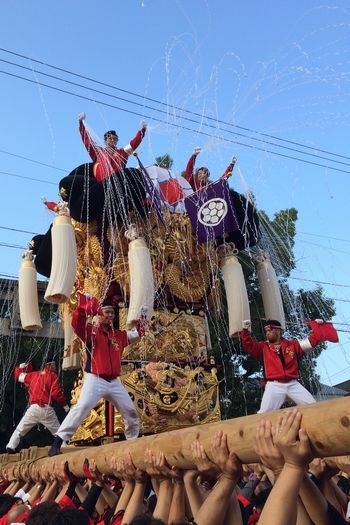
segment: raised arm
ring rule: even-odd
[[[185,178],[189,183],[194,190],[196,190],[195,182],[194,177],[194,171],[196,159],[202,148],[198,147],[197,146],[194,150],[187,163],[185,173]]]
[[[145,453],[146,472],[151,476],[153,486],[159,485],[157,491],[155,490],[157,497],[157,502],[153,514],[154,518],[157,518],[167,523],[173,494],[172,478],[164,472],[164,468],[166,465],[165,457],[163,452],[159,450],[152,451],[154,450],[147,449]],[[156,480],[156,484],[154,484],[154,480]]]
[[[265,504],[259,519],[259,525],[270,525],[272,518],[274,525],[295,525],[297,519],[298,497],[299,490],[305,473],[305,469],[312,458],[312,453],[308,437],[304,429],[300,428],[301,418],[301,413],[294,409],[283,414],[279,419],[278,425],[273,434],[274,438],[274,443],[281,453],[285,462],[281,472],[277,479]],[[261,422],[262,430],[266,429],[266,422]]]
[[[69,408],[66,397],[63,392],[61,386],[60,386],[58,377],[56,373],[51,371],[53,379],[50,392],[51,398],[55,401],[63,406],[66,412],[68,412]]]
[[[232,157],[232,158],[224,173],[222,174],[220,178],[228,178],[232,175],[233,171],[235,165],[237,160],[236,157]]]
[[[192,513],[192,516],[197,516],[199,510],[207,495],[204,492],[204,484],[209,482],[210,485],[214,485],[219,474],[219,470],[213,462],[211,462],[206,453],[202,444],[196,439],[191,444],[191,451],[193,460],[197,468],[197,471],[186,471],[184,477],[187,495]]]
[[[243,322],[242,330],[238,333],[241,341],[242,347],[245,352],[259,360],[261,360],[263,355],[263,349],[264,343],[259,341],[255,341],[252,337],[250,330],[251,328],[251,323],[248,319]]]
[[[113,474],[118,477],[123,479],[123,488],[121,493],[117,504],[115,508],[114,515],[121,513],[124,515],[125,509],[126,509],[134,490],[135,481],[132,476],[128,476],[125,464],[125,458],[116,458],[112,455],[111,462],[111,467]]]
[[[347,508],[347,498],[346,496],[337,485],[336,481],[334,480],[334,476],[339,473],[339,467],[331,459],[316,458],[309,464],[309,470],[318,487],[327,501],[340,513],[345,513]]]
[[[144,512],[144,496],[146,484],[148,477],[147,473],[138,468],[136,468],[129,453],[124,455],[125,465],[125,472],[127,472],[127,475],[133,478],[135,482],[134,489],[132,493],[124,514],[123,523],[129,523],[136,517],[140,515]]]
[[[219,475],[216,483],[207,497],[201,506],[195,518],[197,525],[215,525],[218,523],[234,525],[242,525],[242,517],[235,491],[236,485],[242,473],[242,467],[240,461],[234,453],[229,451],[227,443],[227,434],[219,430],[215,435],[211,447],[211,454],[212,460],[219,472]]]
[[[90,135],[86,128],[85,123],[85,113],[81,113],[78,117],[79,125],[79,130],[81,137],[81,138],[86,149],[93,162],[96,162],[97,158],[97,154],[98,148],[97,144],[92,140]]]
[[[33,363],[30,362],[26,363],[22,363],[14,368],[14,378],[15,382],[19,382],[24,383],[27,372],[28,373],[32,372],[32,364]]]
[[[126,145],[123,149],[130,155],[134,152],[141,143],[145,135],[147,129],[147,125],[146,122],[142,121],[141,124],[141,128],[127,146]]]
[[[309,352],[318,344],[322,342],[338,342],[339,340],[337,332],[334,327],[332,323],[326,322],[320,318],[315,320],[310,320],[307,322],[309,327],[311,330],[310,334],[304,339],[299,341],[299,343],[304,352]]]
[[[92,297],[82,294],[79,297],[78,306],[74,311],[72,315],[72,326],[75,332],[81,340],[88,343],[91,337],[92,325],[86,322],[89,316],[94,316],[101,313],[100,310],[100,306],[98,300],[94,297]]]

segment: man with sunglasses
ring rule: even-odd
[[[320,319],[307,322],[312,331],[307,337],[302,340],[284,338],[282,326],[278,320],[266,320],[264,327],[267,341],[255,341],[250,334],[251,321],[243,321],[243,329],[239,334],[244,351],[261,362],[263,366],[265,388],[258,414],[279,409],[285,401],[290,400],[298,405],[314,403],[315,399],[311,394],[299,381],[299,374],[300,362],[304,355],[309,352],[318,344],[325,341],[338,342],[338,334],[331,323],[327,323]]]

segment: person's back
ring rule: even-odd
[[[53,401],[58,401],[65,405],[66,401],[58,383],[58,376],[53,370],[45,369],[44,370],[27,373],[23,383],[28,387],[29,397],[29,403],[32,404],[36,403],[40,405],[45,404],[52,404]]]

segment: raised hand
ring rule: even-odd
[[[95,481],[98,481],[103,482],[104,480],[104,476],[99,470],[97,466],[96,461],[94,458],[91,458],[89,462],[89,469],[92,476]]]
[[[274,442],[272,425],[270,420],[262,419],[257,425],[255,441],[255,451],[259,456],[264,467],[272,470],[275,475],[280,473],[283,467],[284,459],[282,454]]]
[[[159,450],[154,451],[150,449],[146,449],[145,454],[146,472],[152,477],[159,480],[168,478],[170,479],[179,478],[181,475],[180,470],[170,467],[166,460],[163,452]]]
[[[134,479],[137,483],[142,483],[146,482],[148,476],[146,472],[135,466],[132,460],[131,454],[127,453],[124,457],[125,471],[127,475],[128,476]]]
[[[305,430],[301,426],[302,414],[297,409],[293,409],[280,416],[275,430],[274,439],[276,445],[283,456],[286,463],[299,467],[305,467],[312,460],[313,456],[308,436]]]
[[[193,460],[198,470],[201,475],[201,478],[205,477],[211,479],[216,478],[220,472],[219,468],[209,459],[205,451],[203,445],[198,441],[200,440],[195,440],[191,445],[191,449]]]
[[[227,434],[220,430],[215,433],[215,435],[211,447],[211,453],[213,458],[215,458],[215,464],[219,469],[221,471],[222,475],[235,481],[239,479],[242,474],[242,465],[235,453],[229,451],[227,441]]]
[[[347,456],[338,456],[334,458],[336,464],[341,471],[346,473],[349,474],[350,474],[350,455],[345,455]]]

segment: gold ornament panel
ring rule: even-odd
[[[121,379],[137,409],[141,424],[141,431],[143,435],[163,432],[195,425],[220,421],[220,411],[218,393],[218,383],[215,365],[209,371],[200,366],[193,369],[189,366],[181,367],[172,364],[161,362],[152,362],[138,366],[133,363],[123,365]],[[94,442],[106,437],[105,408],[105,401],[101,400],[85,419],[69,442],[78,444]],[[123,422],[120,414],[115,409],[114,424],[114,433],[116,437],[123,435]],[[83,375],[80,374],[72,394],[72,405],[76,403],[80,392]]]

